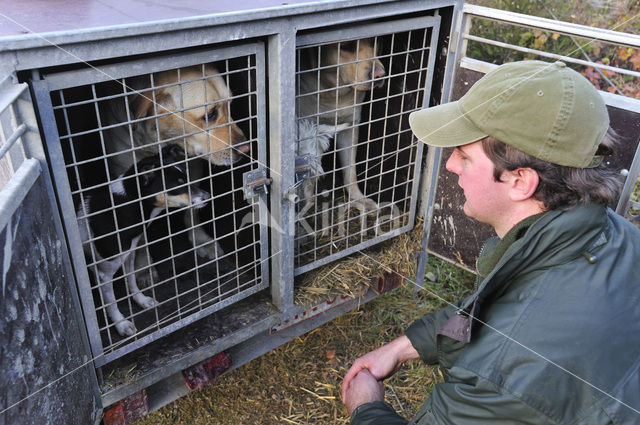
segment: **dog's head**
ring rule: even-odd
[[[334,80],[334,86],[349,86],[358,91],[364,91],[369,90],[373,87],[380,87],[385,83],[383,78],[386,74],[384,66],[377,58],[374,39],[370,38],[366,39],[354,40],[335,43],[321,47],[321,66],[338,66],[337,77],[334,69],[330,68],[324,73],[326,77]]]
[[[134,110],[136,119],[149,118],[144,124],[151,137],[178,144],[185,142],[188,156],[203,156],[212,163],[218,165],[231,165],[249,152],[249,145],[244,134],[231,117],[230,108],[232,93],[227,85],[216,69],[210,66],[195,66],[177,70],[165,71],[153,75],[155,89],[143,92],[135,101]]]
[[[209,193],[188,182],[186,156],[184,150],[176,145],[167,145],[160,154],[145,158],[138,162],[136,167],[132,167],[127,174],[133,174],[137,168],[140,197],[144,199],[148,197],[152,200],[155,207],[162,208],[176,208],[188,206],[199,208],[205,205],[204,201],[210,198]],[[129,179],[131,185],[136,185],[135,179]],[[137,193],[137,188],[133,188],[133,193]]]

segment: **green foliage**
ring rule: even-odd
[[[470,34],[520,47],[552,53],[631,70],[640,70],[640,49],[637,49],[545,31],[505,24],[485,19],[473,19]],[[640,1],[620,0],[616,2],[602,2],[602,6],[594,6],[598,1],[587,2],[580,0],[518,0],[472,0],[468,3],[535,16],[609,29],[636,34],[640,33]],[[610,71],[572,65],[577,70],[590,80],[596,88],[631,97],[640,98],[640,79]],[[498,64],[513,61],[531,59],[552,60],[540,57],[536,54],[518,51],[470,40],[467,49],[467,56],[476,59]]]

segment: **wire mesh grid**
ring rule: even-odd
[[[257,167],[259,146],[256,77],[256,57],[249,56],[50,92],[85,256],[103,353],[107,354],[128,347],[128,352],[268,286],[263,277],[260,224],[255,220],[258,205],[245,202],[242,190],[242,174]]]
[[[432,28],[423,28],[366,38],[349,38],[336,42],[309,44],[297,48],[297,92],[296,103],[298,126],[297,155],[307,167],[306,176],[299,173],[295,244],[296,250],[296,274],[302,273],[336,258],[411,228],[416,205],[416,187],[419,170],[418,160],[421,150],[408,125],[408,114],[422,106],[428,79],[429,54],[432,41]]]

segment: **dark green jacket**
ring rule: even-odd
[[[587,205],[566,212],[552,211],[545,214],[508,248],[490,274],[482,280],[476,294],[458,303],[459,309],[451,307],[426,316],[411,325],[405,333],[427,364],[439,363],[446,381],[435,386],[431,395],[410,423],[471,425],[496,424],[640,424],[640,231],[626,220],[601,206]],[[352,415],[351,425],[408,423],[386,403],[374,402],[360,406]],[[471,323],[465,312],[478,318]]]

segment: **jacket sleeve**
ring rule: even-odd
[[[409,422],[397,414],[391,405],[385,402],[377,401],[366,403],[361,405],[354,410],[351,416],[351,420],[350,425],[405,425]]]
[[[519,399],[515,396],[499,388],[493,383],[476,375],[472,372],[462,368],[454,367],[449,372],[449,381],[435,385],[432,394],[412,420],[410,424],[425,425],[493,425],[501,420],[511,422],[515,420],[520,424],[527,425],[551,425],[556,423]]]
[[[456,310],[456,306],[450,305],[450,306],[425,316],[415,321],[406,329],[405,333],[413,346],[419,354],[421,359],[427,364],[434,364],[438,363],[437,342],[437,333],[451,316],[455,314]]]

